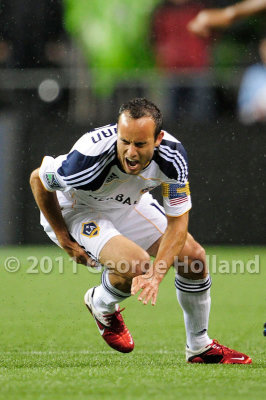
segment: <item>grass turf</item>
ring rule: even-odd
[[[209,332],[211,337],[216,338],[223,344],[249,354],[253,359],[253,365],[188,365],[184,359],[185,336],[182,312],[177,303],[173,284],[174,274],[171,270],[162,283],[156,307],[144,306],[133,297],[126,301],[125,320],[135,339],[135,350],[127,356],[111,350],[102,340],[90,315],[83,304],[83,295],[87,288],[99,283],[100,275],[89,272],[84,266],[78,266],[76,272],[73,264],[63,252],[55,247],[13,247],[0,249],[0,275],[1,283],[0,306],[0,399],[65,399],[161,399],[263,399],[266,391],[265,374],[266,338],[262,336],[263,324],[266,320],[265,305],[265,280],[266,248],[252,247],[209,247],[206,252],[211,255],[218,254],[217,271],[222,261],[227,260],[231,269],[231,261],[240,259],[245,263],[256,254],[261,255],[258,273],[227,273],[226,267],[220,267],[220,273],[213,272],[212,307]],[[21,265],[18,272],[7,272],[7,258],[16,256]]]

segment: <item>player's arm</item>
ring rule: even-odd
[[[152,268],[144,275],[134,278],[131,291],[134,296],[141,288],[142,290],[138,298],[141,301],[146,305],[151,299],[151,304],[155,305],[158,293],[160,283],[163,279],[169,269],[174,263],[175,257],[179,255],[182,250],[186,240],[188,228],[188,216],[189,212],[183,213],[183,215],[176,217],[167,216],[168,225],[161,242]]]
[[[189,211],[182,215],[178,217],[167,216],[167,228],[162,238],[157,254],[156,258],[154,262],[154,275],[158,278],[156,279],[162,280],[169,269],[174,263],[175,257],[179,255],[182,250],[186,240],[188,228]],[[161,262],[166,265],[164,269],[163,264],[161,268]]]
[[[266,0],[247,0],[240,2],[235,4],[235,5],[228,7],[229,8],[233,9],[233,22],[238,19],[256,14],[265,10],[266,10]]]
[[[94,265],[94,261],[90,259],[84,250],[70,237],[68,229],[63,218],[59,204],[57,199],[56,192],[51,192],[47,190],[43,185],[39,176],[39,168],[32,172],[30,179],[30,183],[33,194],[36,202],[39,208],[42,212],[52,228],[55,233],[60,244],[63,249],[78,263],[86,265]]]
[[[188,26],[188,30],[197,35],[203,37],[208,37],[213,29],[218,28],[225,28],[229,26],[233,23],[238,20],[258,13],[266,10],[266,0],[246,0],[233,5],[219,9],[207,9],[200,11],[194,19],[189,22]]]

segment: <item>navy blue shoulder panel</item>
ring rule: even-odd
[[[101,170],[100,174],[94,177],[92,181],[88,182],[85,179],[82,183],[81,181],[79,186],[71,185],[72,187],[80,190],[91,191],[95,191],[99,189],[103,184],[109,173],[112,166],[117,164],[117,162],[115,159],[110,162]]]
[[[108,150],[99,155],[95,156],[88,156],[83,154],[76,150],[73,150],[72,152],[68,154],[67,158],[63,162],[61,166],[58,170],[58,174],[67,180],[67,177],[80,173],[82,173],[80,175],[86,174],[86,171],[97,163],[101,162],[104,159],[108,152]]]
[[[76,150],[71,151],[63,162],[61,166],[57,171],[57,172],[62,178],[67,186],[78,189],[87,190],[97,190],[104,182],[104,180],[112,165],[117,164],[116,149],[116,144],[114,143],[111,148],[96,156],[91,156],[85,155]]]

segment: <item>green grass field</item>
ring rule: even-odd
[[[217,254],[221,260],[241,259],[244,263],[260,254],[260,270],[255,273],[212,273],[212,307],[209,334],[225,345],[247,353],[253,358],[253,365],[187,365],[184,356],[185,336],[182,312],[176,300],[173,271],[170,271],[161,285],[158,301],[156,307],[144,306],[133,297],[126,301],[125,320],[135,340],[135,350],[127,355],[118,353],[110,349],[101,338],[93,321],[83,303],[83,295],[87,289],[100,281],[100,275],[88,271],[85,267],[78,266],[76,274],[73,265],[59,248],[54,247],[14,247],[0,249],[0,273],[1,283],[0,306],[0,399],[54,399],[58,400],[87,399],[200,399],[264,399],[266,391],[266,337],[262,336],[263,324],[266,320],[265,304],[266,272],[266,248],[252,247],[207,247],[207,254]],[[7,258],[16,256],[21,265],[19,272],[7,272]],[[10,261],[9,267],[16,265]]]

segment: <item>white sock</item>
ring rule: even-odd
[[[208,325],[211,301],[210,292],[211,280],[208,275],[205,279],[197,280],[192,280],[184,278],[177,274],[175,281],[176,290],[177,294],[177,298],[183,310],[186,331],[187,341],[187,347],[193,351],[199,350],[212,342],[208,335]]]
[[[102,277],[102,284],[95,288],[93,299],[93,303],[96,308],[100,311],[104,313],[111,313],[115,312],[115,305],[120,302],[131,296],[131,293],[126,293],[119,290],[112,286],[109,279],[109,275],[108,270],[104,270]]]

